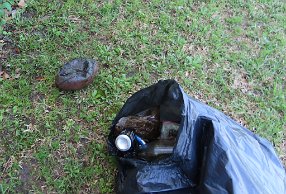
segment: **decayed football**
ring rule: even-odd
[[[78,90],[83,88],[89,85],[93,80],[99,69],[96,61],[92,59],[75,59],[67,63],[61,68],[59,72],[56,76],[55,83],[58,88],[62,90]]]

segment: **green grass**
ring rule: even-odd
[[[116,168],[114,159],[108,156],[106,148],[106,139],[111,121],[129,96],[136,91],[161,79],[175,78],[190,95],[224,112],[273,143],[281,157],[285,157],[285,149],[281,142],[285,137],[286,105],[285,98],[286,4],[282,1],[238,1],[234,4],[223,1],[140,1],[136,0],[128,1],[101,1],[85,0],[77,1],[69,0],[65,3],[58,1],[30,0],[25,11],[6,25],[6,33],[18,46],[21,53],[10,57],[2,66],[12,78],[20,74],[18,79],[8,80],[0,79],[0,120],[2,124],[0,128],[0,170],[4,173],[0,174],[0,193],[25,193],[26,191],[68,193],[113,193]],[[64,63],[76,57],[94,58],[98,61],[101,69],[93,84],[86,89],[74,92],[60,92],[54,85],[55,74]]]

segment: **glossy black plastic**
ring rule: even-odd
[[[116,117],[113,122],[108,139],[109,153],[118,157],[117,193],[127,194],[144,193],[187,193],[218,194],[234,193],[238,194],[247,193],[251,194],[256,193],[271,194],[286,193],[286,173],[270,142],[262,138],[243,127],[229,117],[221,112],[198,101],[187,95],[182,89],[176,81],[172,80],[165,80],[157,83],[136,93],[129,98]],[[115,125],[121,117],[132,115],[152,107],[160,106],[160,121],[166,120],[180,123],[180,126],[175,147],[172,155],[166,159],[153,162],[149,162],[134,158],[128,158],[120,157],[114,143],[115,138],[113,134]]]

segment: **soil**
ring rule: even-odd
[[[6,64],[8,58],[12,56],[18,55],[20,52],[20,50],[13,39],[7,35],[8,36],[2,35],[0,35],[0,72],[5,71],[5,72],[8,71],[7,65],[8,66],[10,65]],[[15,27],[12,25],[7,25],[3,27],[5,32],[14,34],[12,33],[15,31]]]

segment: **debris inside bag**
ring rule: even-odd
[[[157,108],[153,108],[155,109],[149,109],[131,116],[126,117],[122,117],[118,122],[115,127],[115,135],[119,135],[124,129],[129,129],[133,130],[135,134],[148,141],[151,141],[158,138],[160,135],[160,129],[159,131],[160,125],[159,116],[159,112]]]
[[[271,143],[242,126],[220,111],[200,102],[186,94],[178,83],[173,80],[163,80],[133,94],[126,102],[113,120],[107,142],[109,153],[117,158],[118,171],[115,190],[117,194],[167,193],[171,194],[208,193],[231,193],[235,194],[246,193],[286,193],[286,172]],[[124,134],[127,129],[134,133],[134,138],[131,142],[131,149],[126,151],[120,151],[117,147],[115,142],[117,137]],[[129,146],[129,140],[124,137],[122,143]]]
[[[134,135],[133,131],[127,130],[125,130],[121,132],[120,135],[118,135],[115,141],[115,144],[118,150],[123,151],[128,151],[134,147],[133,144],[135,143],[133,143],[135,139],[135,135]]]
[[[179,124],[177,123],[172,122],[168,121],[163,121],[162,124],[160,135],[160,139],[172,139],[176,138],[178,132],[179,126]]]
[[[149,161],[160,160],[169,156],[172,154],[175,143],[174,139],[170,140],[169,140],[157,139],[159,140],[155,140],[147,144],[145,149],[144,149],[138,153],[138,158],[144,160]]]
[[[169,121],[159,121],[159,108],[157,107],[155,108],[148,109],[133,115],[121,118],[115,126],[115,130],[116,136],[115,143],[116,147],[120,152],[120,157],[131,157],[140,159],[148,161],[158,160],[171,155],[175,144],[175,140],[179,129],[179,124]]]

